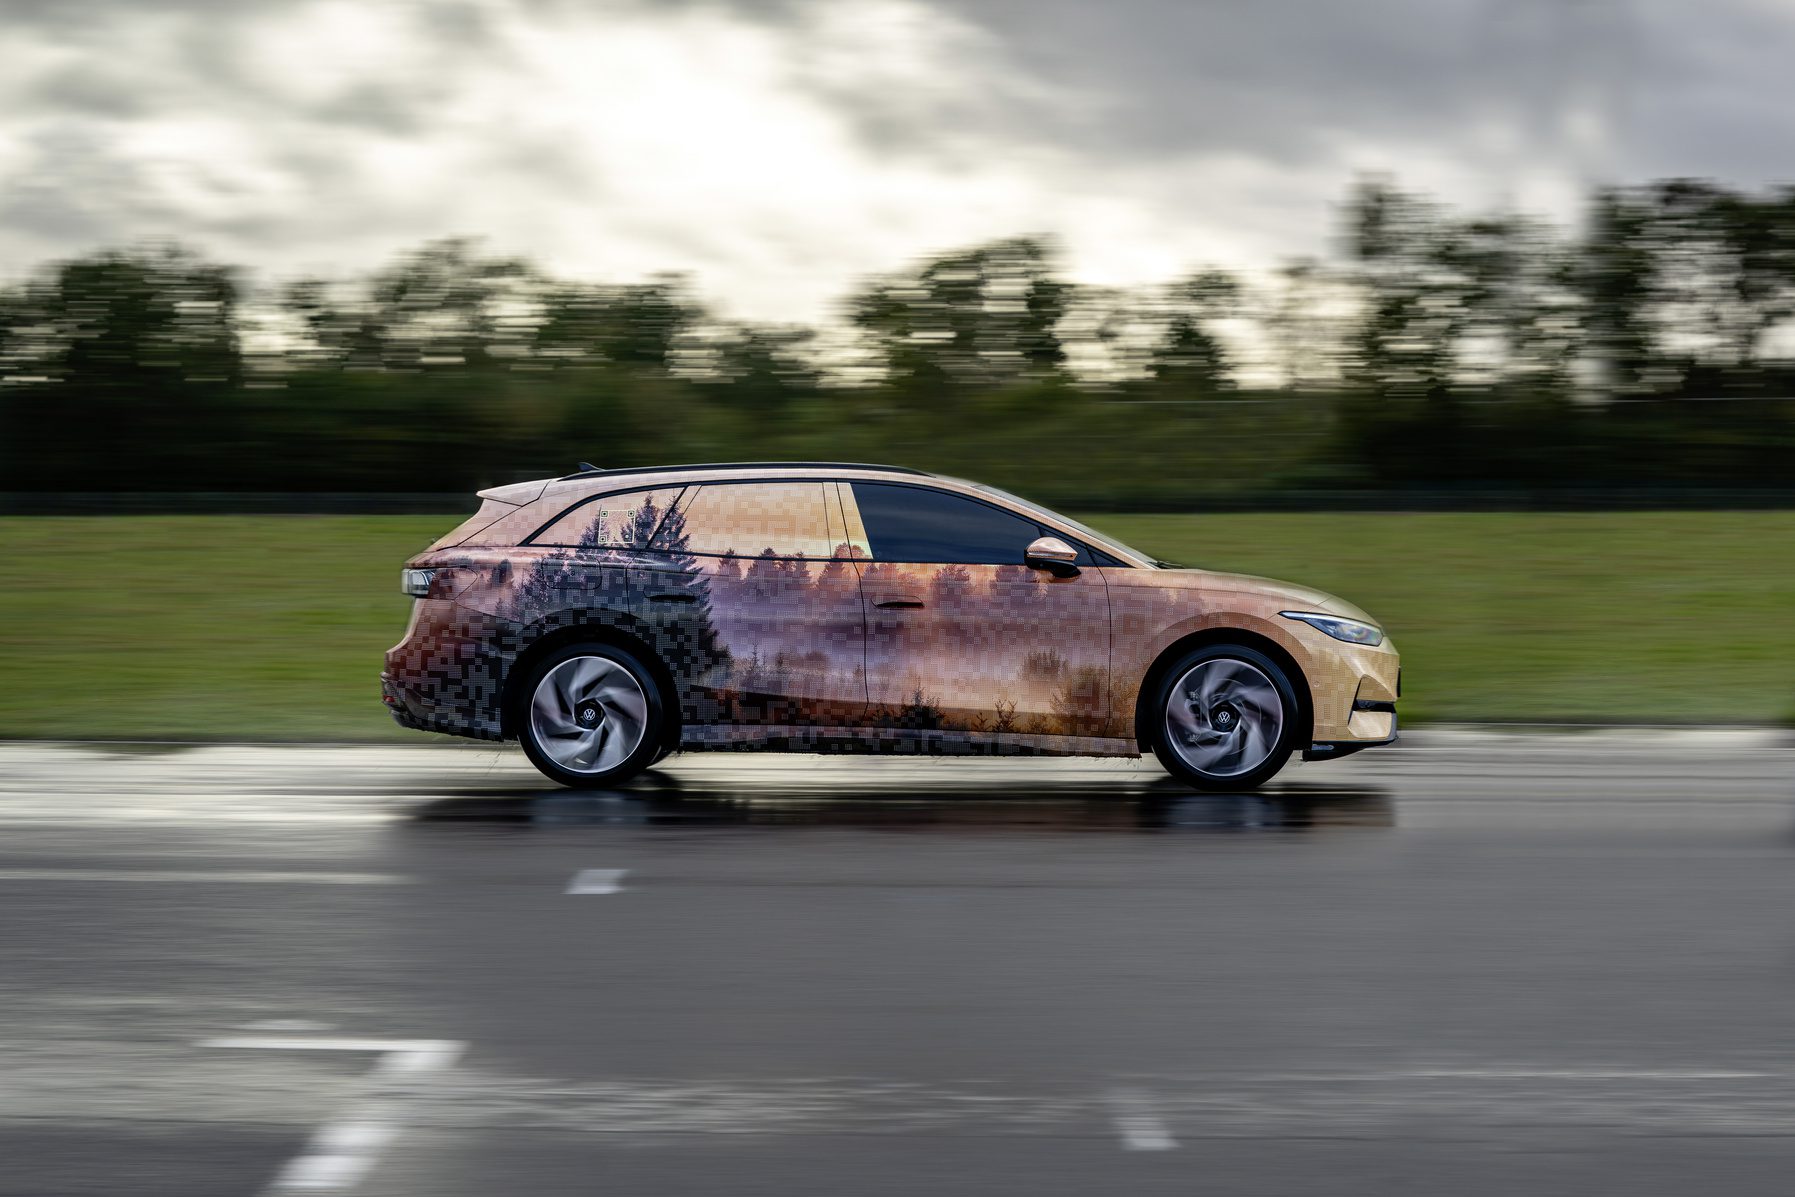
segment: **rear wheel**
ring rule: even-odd
[[[1193,650],[1168,669],[1158,690],[1154,751],[1170,774],[1201,790],[1246,790],[1260,785],[1281,770],[1297,743],[1299,703],[1287,673],[1266,655],[1246,646],[1223,644]]]
[[[664,718],[661,694],[650,672],[629,652],[605,643],[569,644],[549,654],[532,668],[520,693],[521,705],[515,721],[523,749],[539,770],[553,780],[572,787],[589,788],[619,784],[652,763],[663,744]]]

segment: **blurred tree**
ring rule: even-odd
[[[1600,390],[1615,395],[1637,394],[1650,388],[1653,368],[1658,363],[1658,348],[1650,314],[1660,263],[1650,241],[1651,214],[1635,195],[1616,189],[1605,189],[1594,196],[1575,275],[1586,304],[1592,366]]]
[[[1608,403],[1607,399],[1795,396],[1795,187],[1752,192],[1689,179],[1600,191],[1574,238],[1511,213],[1466,216],[1372,179],[1351,194],[1336,259],[1294,262],[1251,291],[1228,275],[1203,271],[1168,289],[1075,288],[1059,278],[1051,245],[1033,237],[1001,240],[940,256],[866,285],[848,306],[849,324],[818,337],[806,328],[714,320],[677,274],[625,286],[562,281],[461,239],[429,243],[359,280],[301,279],[267,304],[244,299],[233,271],[176,248],[110,251],[55,265],[0,293],[0,471],[7,489],[125,488],[456,491],[567,470],[580,456],[614,466],[731,457],[883,459],[980,477],[1053,501],[1171,509],[1226,493],[1294,486],[1787,485],[1795,404]],[[1161,403],[1232,389],[1266,403]]]
[[[573,364],[606,363],[623,367],[658,370],[666,368],[672,359],[676,340],[699,321],[701,313],[684,276],[664,273],[647,283],[621,286],[555,284],[543,293],[541,314],[532,341],[534,352],[543,359]]]
[[[243,376],[235,272],[175,245],[106,252],[62,263],[10,296],[0,337],[0,374],[30,381],[9,383],[9,438],[20,450],[6,465],[15,485],[42,486],[45,478],[104,478],[106,487],[165,486],[236,440],[233,401]]]
[[[237,323],[238,288],[232,268],[210,264],[185,249],[173,245],[137,252],[107,252],[62,264],[41,292],[41,334],[48,340],[50,366],[58,378],[89,393],[129,391],[173,393],[196,383],[235,384],[243,374]]]
[[[1466,279],[1450,270],[1451,234],[1434,207],[1379,180],[1361,180],[1348,202],[1345,216],[1350,278],[1361,295],[1362,313],[1345,366],[1346,378],[1375,395],[1443,400],[1450,396],[1456,363],[1456,339],[1463,326]]]
[[[42,296],[23,286],[0,288],[0,385],[11,384],[18,385],[21,379],[33,375],[45,351],[41,331],[43,323]]]
[[[1185,393],[1205,396],[1233,388],[1227,351],[1213,332],[1213,323],[1236,315],[1243,288],[1237,279],[1226,272],[1208,269],[1170,288],[1164,304],[1165,335],[1153,351],[1147,371],[1156,382]]]
[[[816,334],[813,330],[800,326],[735,323],[715,326],[686,335],[674,357],[685,368],[681,371],[715,394],[720,401],[762,416],[781,413],[794,399],[814,393],[822,378],[807,354]]]
[[[1704,180],[1670,179],[1642,187],[1604,190],[1595,199],[1580,280],[1587,294],[1598,360],[1612,389],[1620,395],[1659,393],[1711,394],[1765,389],[1766,375],[1781,364],[1772,357],[1773,333],[1795,315],[1795,189],[1785,187],[1754,197]]]
[[[1529,392],[1563,395],[1568,389],[1573,360],[1582,347],[1581,317],[1569,250],[1541,226],[1514,216],[1455,218],[1434,205],[1373,179],[1360,182],[1347,208],[1348,277],[1359,298],[1360,316],[1343,364],[1345,377],[1370,393],[1392,398],[1419,398],[1442,404],[1463,391],[1518,385]]]
[[[283,302],[310,334],[316,352],[347,365],[366,368],[405,369],[486,366],[496,359],[516,359],[528,353],[530,335],[539,322],[535,309],[540,280],[530,266],[518,259],[481,256],[473,239],[453,238],[429,243],[378,272],[352,298],[336,299],[327,283],[316,279],[301,280],[288,287]]]
[[[850,318],[874,343],[894,382],[913,391],[972,384],[992,385],[1025,377],[1059,374],[1066,356],[1057,331],[1070,288],[1053,276],[1053,250],[1044,240],[1017,237],[929,260],[913,272],[874,282],[849,302]]]
[[[1308,390],[1326,381],[1335,382],[1345,353],[1337,343],[1339,333],[1324,313],[1328,300],[1329,275],[1315,259],[1301,258],[1286,263],[1276,271],[1274,292],[1261,308],[1260,320],[1269,341],[1269,347],[1286,391]]]

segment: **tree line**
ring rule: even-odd
[[[1341,205],[1331,253],[1250,278],[1206,267],[1164,286],[1114,290],[1069,283],[1048,240],[1021,236],[946,253],[860,284],[826,328],[722,318],[678,275],[619,285],[567,280],[464,239],[433,242],[363,277],[252,285],[245,273],[173,244],[110,250],[44,266],[0,292],[0,491],[457,491],[569,470],[578,458],[608,466],[749,458],[879,460],[974,476],[1065,506],[1178,509],[1224,497],[1298,490],[1795,488],[1795,188],[1751,192],[1686,178],[1596,191],[1574,229],[1515,213],[1464,214],[1381,180],[1363,180]]]

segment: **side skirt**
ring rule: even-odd
[[[1139,757],[1140,749],[1133,739],[893,728],[710,725],[684,727],[679,748],[683,751],[758,751],[957,756],[1056,756]]]

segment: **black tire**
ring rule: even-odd
[[[1212,644],[1187,652],[1160,675],[1152,706],[1152,744],[1155,755],[1172,776],[1198,790],[1238,792],[1257,788],[1280,771],[1302,737],[1300,702],[1286,670],[1265,654],[1241,644]]]
[[[663,751],[666,733],[664,699],[651,671],[631,652],[610,644],[587,642],[560,646],[533,664],[514,694],[513,723],[526,755],[545,776],[565,786],[584,789],[616,786],[644,770]]]

